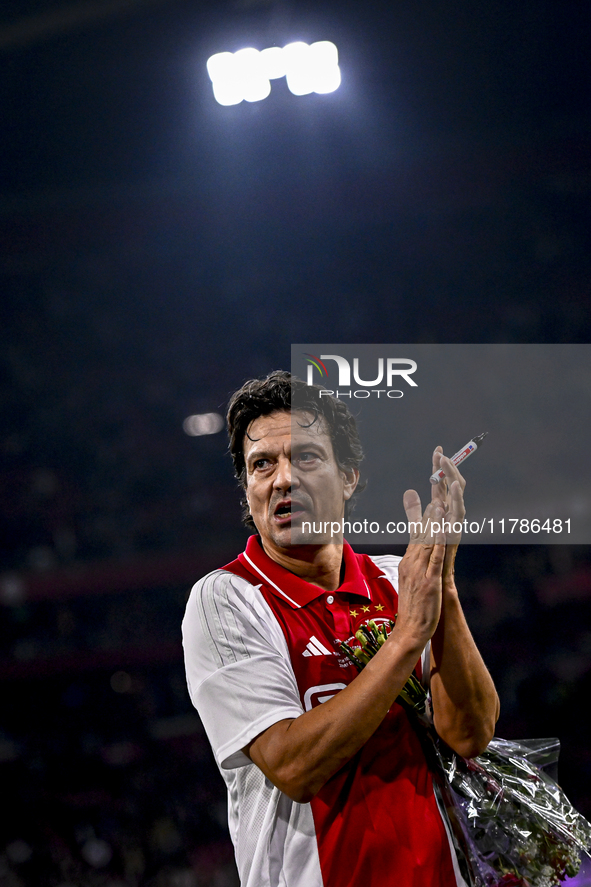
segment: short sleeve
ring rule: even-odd
[[[182,626],[185,663],[189,693],[203,723],[219,766],[225,770],[251,763],[241,749],[267,728],[280,720],[297,717],[304,712],[282,630],[260,591],[245,580],[226,571],[220,570],[207,575],[192,588]]]

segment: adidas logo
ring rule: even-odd
[[[306,657],[313,656],[332,655],[334,652],[328,649],[314,636],[312,636],[309,641],[302,655]]]

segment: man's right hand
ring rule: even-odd
[[[398,613],[395,634],[421,649],[427,644],[437,627],[440,618],[442,598],[442,578],[445,553],[445,535],[442,531],[443,510],[437,503],[429,503],[423,515],[419,494],[413,490],[408,490],[404,495],[403,502],[411,532],[408,548],[399,566]]]

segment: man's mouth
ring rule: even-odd
[[[274,520],[281,525],[287,523],[303,514],[305,509],[303,507],[300,503],[293,501],[280,503],[275,509],[274,514]]]

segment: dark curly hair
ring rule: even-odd
[[[363,458],[363,452],[358,433],[356,421],[346,404],[330,395],[320,396],[321,386],[315,385],[310,386],[285,371],[277,370],[262,378],[247,381],[230,399],[226,418],[230,452],[234,463],[235,475],[242,487],[246,489],[246,469],[243,450],[244,437],[250,424],[258,418],[279,411],[304,411],[314,415],[314,421],[324,419],[328,428],[337,465],[342,470],[358,468]],[[244,523],[250,527],[255,527],[245,497],[242,501]],[[352,498],[345,503],[345,517],[347,519],[354,506]],[[366,487],[365,483],[357,485],[356,492],[360,492]]]

